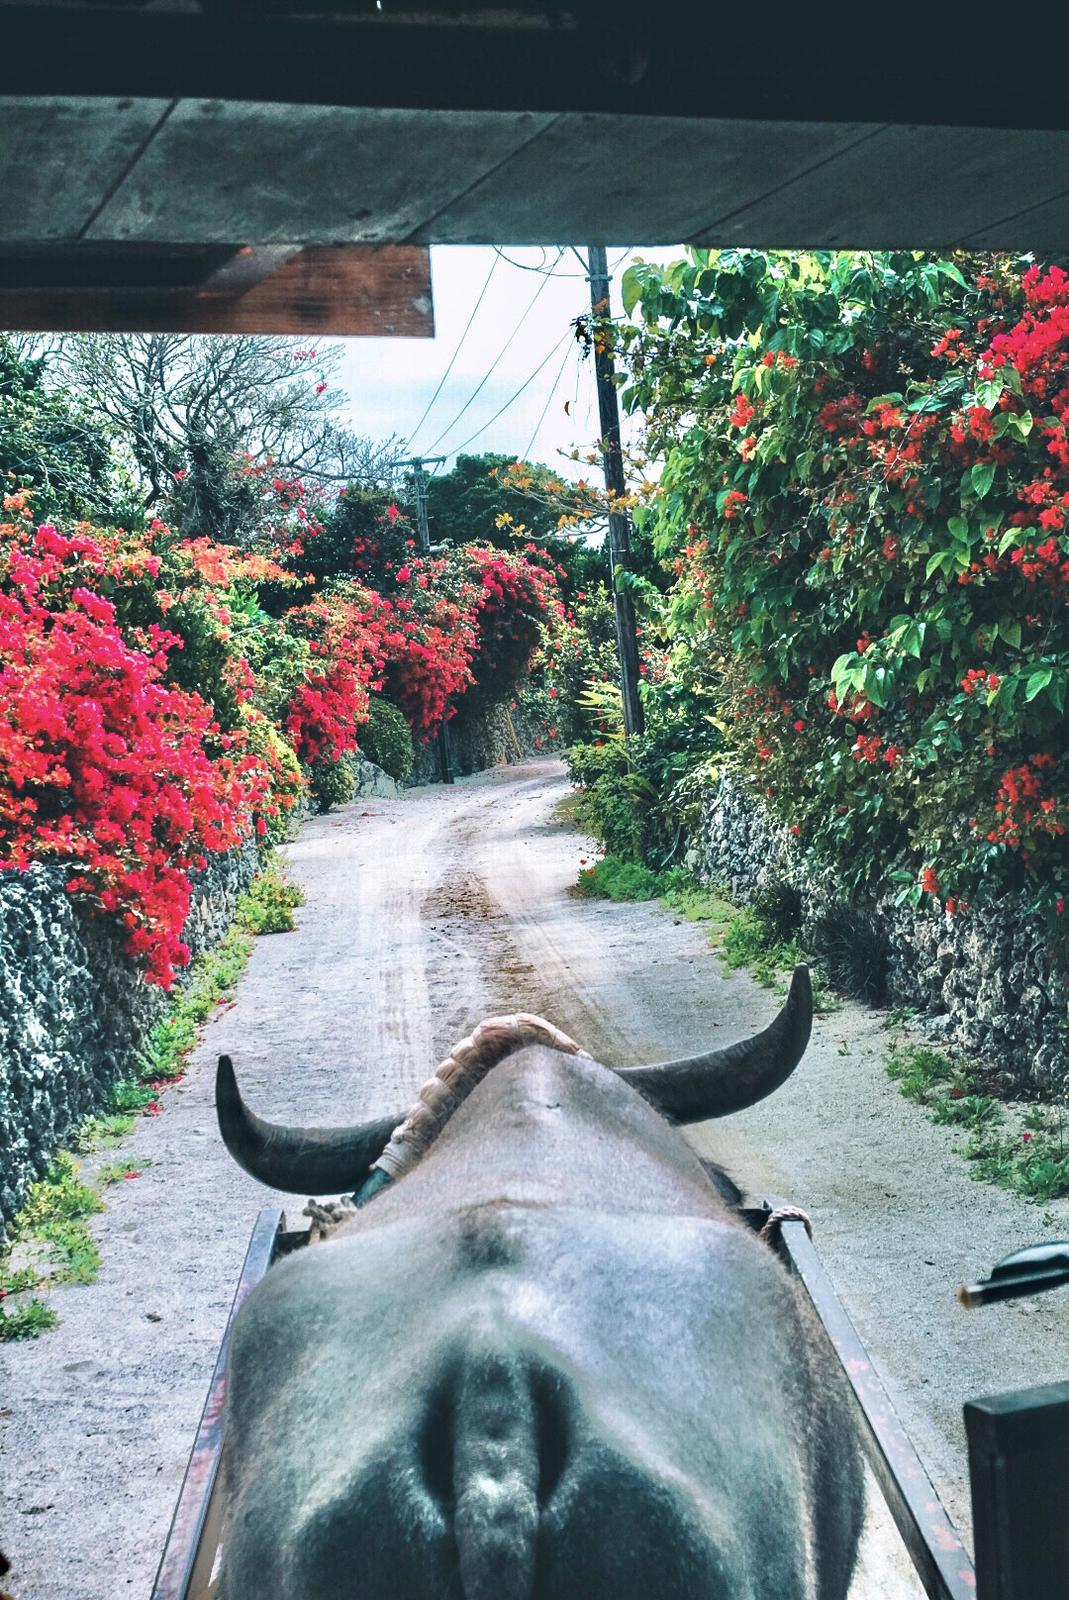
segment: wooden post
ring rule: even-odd
[[[644,717],[639,691],[639,662],[634,605],[630,589],[619,579],[630,571],[629,521],[625,511],[615,510],[609,512],[610,577],[613,591],[625,732],[630,735],[644,732]],[[620,434],[619,412],[613,356],[609,347],[599,348],[595,340],[595,371],[601,433],[603,465],[606,488],[612,498],[623,498],[625,491]],[[589,246],[588,253],[591,310],[594,320],[608,317],[610,285],[605,247]]]

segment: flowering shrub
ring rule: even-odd
[[[271,481],[272,497],[289,500],[295,524],[239,549],[201,535],[179,539],[158,519],[142,533],[36,524],[28,490],[5,495],[0,536],[0,869],[52,858],[68,866],[67,890],[121,921],[127,950],[144,962],[149,979],[167,988],[189,955],[180,937],[190,903],[190,873],[212,852],[229,850],[251,835],[276,839],[308,780],[357,747],[373,693],[386,688],[418,736],[427,737],[477,680],[509,693],[525,670],[552,609],[550,576],[521,559],[483,550],[403,563],[393,574],[394,594],[380,594],[350,579],[306,600],[311,580],[294,567],[309,520],[304,486]]]
[[[557,573],[541,563],[536,546],[527,557],[488,547],[464,546],[451,557],[452,563],[474,589],[474,614],[476,643],[470,666],[475,685],[482,698],[500,698],[524,678],[540,646],[564,619],[564,609],[556,590]]]
[[[666,473],[645,518],[674,574],[670,618],[678,649],[721,699],[737,759],[772,806],[858,885],[897,881],[914,901],[930,895],[952,914],[987,888],[1028,885],[1036,905],[1059,928],[1069,879],[1069,749],[1064,714],[1069,672],[1069,281],[1062,269],[1000,259],[938,261],[910,254],[779,257],[694,251],[691,260],[663,270],[642,264],[627,277],[627,302],[644,320],[622,336],[632,368],[628,402],[652,414],[650,446],[667,451]]]
[[[88,585],[123,568],[87,531],[65,536],[49,525],[28,529],[24,503],[11,506],[20,520],[0,525],[0,859],[5,867],[24,867],[34,860],[57,858],[69,865],[68,892],[88,895],[122,921],[127,951],[146,960],[150,978],[168,988],[175,967],[189,960],[180,936],[190,902],[189,872],[208,852],[229,849],[245,835],[268,794],[270,773],[258,758],[220,730],[205,700],[166,683],[169,654],[180,641],[154,624],[131,641],[115,623],[115,606]]]

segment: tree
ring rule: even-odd
[[[232,471],[235,457],[269,458],[284,474],[322,481],[380,482],[391,477],[401,446],[394,438],[380,445],[356,435],[337,415],[343,395],[331,382],[342,356],[340,345],[305,349],[295,339],[253,336],[197,336],[170,334],[88,335],[63,336],[52,345],[51,366],[88,412],[112,429],[141,486],[146,507],[154,505],[183,474],[191,480],[182,498],[196,522],[215,517],[226,528],[238,523],[244,507],[243,487]]]
[[[10,487],[32,487],[34,511],[39,520],[110,520],[120,486],[116,483],[107,430],[85,408],[62,393],[49,393],[46,384],[46,357],[26,355],[17,342],[0,335],[0,470]]]
[[[541,540],[556,533],[561,518],[583,495],[542,464],[525,463],[505,454],[489,453],[475,456],[459,455],[451,472],[430,478],[427,485],[428,511],[432,542],[457,545],[474,540],[510,549],[516,542],[515,528],[523,526],[523,538]],[[600,508],[589,507],[595,516]]]

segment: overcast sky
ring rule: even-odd
[[[577,446],[584,453],[599,434],[592,360],[584,357],[568,325],[590,305],[584,265],[572,250],[515,248],[498,255],[492,248],[443,246],[431,249],[435,339],[353,339],[344,341],[346,353],[338,378],[350,397],[347,412],[356,431],[376,439],[397,433],[409,441],[409,454],[447,455],[446,471],[456,453],[506,452],[541,461],[577,477],[590,472],[589,465],[570,463],[559,454]],[[619,248],[608,250],[614,310],[620,311],[619,276],[636,254],[663,262],[681,255],[682,250]],[[452,368],[424,421],[420,421],[455,353]]]

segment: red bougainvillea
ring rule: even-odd
[[[388,691],[418,737],[427,738],[477,680],[501,682],[526,667],[547,610],[551,579],[522,560],[483,550],[402,565],[391,597],[345,581],[275,617],[259,608],[260,585],[277,596],[295,588],[307,595],[311,580],[288,567],[301,543],[289,527],[276,546],[243,551],[203,538],[179,541],[157,520],[142,534],[35,524],[28,495],[20,490],[4,497],[0,541],[0,869],[53,860],[65,865],[67,890],[120,921],[128,952],[143,962],[150,979],[166,988],[189,956],[181,937],[191,898],[190,874],[211,852],[227,851],[252,834],[261,835],[304,786],[300,769],[356,749],[372,691]],[[274,498],[310,533],[309,497],[302,484],[271,484]]]
[[[43,596],[76,568],[100,575],[108,570],[108,554],[86,532],[66,536],[47,525],[27,539],[25,526],[6,524],[6,587],[0,606],[0,864],[16,868],[51,857],[69,865],[68,892],[88,894],[125,926],[127,951],[145,960],[150,978],[168,988],[175,968],[189,960],[180,936],[190,902],[189,872],[210,851],[227,850],[244,838],[269,785],[263,765],[217,729],[211,710],[199,696],[166,685],[167,658],[177,638],[154,625],[132,644],[117,627],[112,603],[76,581],[65,609],[55,609]]]

